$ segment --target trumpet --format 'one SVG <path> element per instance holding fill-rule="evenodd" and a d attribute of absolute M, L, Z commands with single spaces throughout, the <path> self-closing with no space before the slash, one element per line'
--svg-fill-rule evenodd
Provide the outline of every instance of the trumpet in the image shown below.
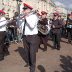
<path fill-rule="evenodd" d="M 25 17 L 30 15 L 33 14 L 37 14 L 37 10 L 33 10 L 31 11 L 27 14 L 19 14 L 18 16 L 20 19 L 25 18 Z"/>

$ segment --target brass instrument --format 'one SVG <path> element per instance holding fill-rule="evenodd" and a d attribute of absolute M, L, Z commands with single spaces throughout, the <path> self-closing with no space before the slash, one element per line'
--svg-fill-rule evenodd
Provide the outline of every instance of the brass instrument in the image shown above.
<path fill-rule="evenodd" d="M 50 24 L 46 25 L 41 25 L 43 24 L 38 23 L 37 28 L 38 26 L 38 31 L 44 35 L 47 35 L 50 31 L 51 27 Z"/>
<path fill-rule="evenodd" d="M 49 30 L 47 26 L 45 25 L 46 26 L 39 24 L 36 26 L 38 27 L 38 31 L 44 35 L 47 35 L 49 32 Z"/>
<path fill-rule="evenodd" d="M 16 21 L 19 20 L 20 20 L 24 18 L 25 21 L 25 17 L 31 15 L 32 14 L 36 14 L 37 12 L 33 10 L 34 11 L 32 11 L 28 14 L 20 14 L 16 17 L 15 18 L 13 17 L 10 18 L 10 20 L 6 20 L 0 21 L 0 23 L 6 21 L 7 21 L 6 25 L 9 25 L 13 20 L 14 18 L 14 21 L 18 22 Z M 14 27 L 12 24 L 10 27 Z M 0 26 L 1 29 L 3 26 Z"/>

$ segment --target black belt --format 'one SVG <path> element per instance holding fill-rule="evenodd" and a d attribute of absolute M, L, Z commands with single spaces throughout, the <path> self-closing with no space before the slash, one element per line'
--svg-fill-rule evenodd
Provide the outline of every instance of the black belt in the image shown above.
<path fill-rule="evenodd" d="M 1 32 L 7 32 L 5 31 L 0 31 Z"/>
<path fill-rule="evenodd" d="M 24 35 L 25 37 L 32 36 L 36 36 L 38 34 L 33 34 L 35 35 Z"/>

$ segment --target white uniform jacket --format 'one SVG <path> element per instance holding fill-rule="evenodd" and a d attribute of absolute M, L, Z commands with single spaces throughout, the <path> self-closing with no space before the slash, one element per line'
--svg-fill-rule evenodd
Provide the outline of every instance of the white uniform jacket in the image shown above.
<path fill-rule="evenodd" d="M 38 27 L 37 29 L 38 20 L 39 20 L 36 14 L 28 14 L 30 15 L 26 16 L 26 20 L 25 29 L 25 35 L 33 35 L 38 34 Z M 19 23 L 18 21 L 20 27 L 21 27 L 23 33 L 24 21 L 24 19 L 19 19 Z"/>
<path fill-rule="evenodd" d="M 6 21 L 5 17 L 1 17 L 0 20 L 0 31 L 6 31 L 7 19 Z"/>

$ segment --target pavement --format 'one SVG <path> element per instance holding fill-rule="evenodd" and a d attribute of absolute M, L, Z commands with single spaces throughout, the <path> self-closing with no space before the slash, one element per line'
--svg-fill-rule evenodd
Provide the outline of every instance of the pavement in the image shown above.
<path fill-rule="evenodd" d="M 57 50 L 52 48 L 53 45 L 51 40 L 48 41 L 48 44 L 47 51 L 44 52 L 43 49 L 43 45 L 41 45 L 42 48 L 38 50 L 37 56 L 35 57 L 37 57 L 36 60 L 36 72 L 72 72 L 72 45 L 67 43 L 67 39 L 62 38 L 61 41 L 61 47 L 60 51 Z M 20 44 L 11 44 L 9 48 L 10 55 L 6 56 L 4 60 L 2 61 L 0 61 L 0 72 L 29 72 L 29 67 L 24 67 L 26 64 L 24 55 L 25 55 L 24 49 L 22 43 L 18 43 Z"/>

